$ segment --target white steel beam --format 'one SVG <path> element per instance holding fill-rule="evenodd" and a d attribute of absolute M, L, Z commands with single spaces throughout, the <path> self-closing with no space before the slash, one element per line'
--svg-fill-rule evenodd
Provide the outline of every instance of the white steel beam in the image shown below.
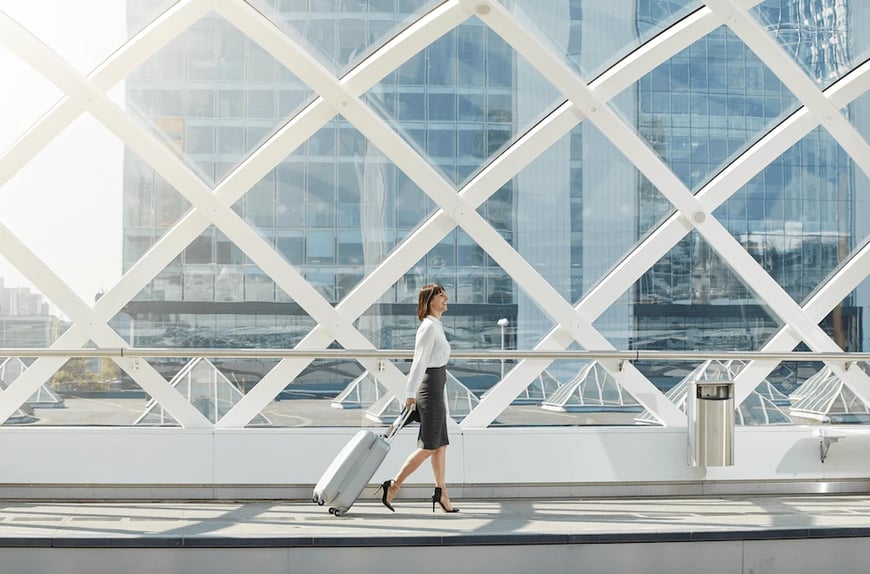
<path fill-rule="evenodd" d="M 212 4 L 211 0 L 182 0 L 164 13 L 129 40 L 107 60 L 87 76 L 103 90 L 108 90 L 124 78 L 144 60 L 165 45 L 208 11 Z M 0 188 L 76 118 L 82 113 L 84 108 L 74 99 L 66 96 L 50 110 L 0 157 Z M 42 358 L 38 360 L 16 381 L 16 385 L 0 397 L 0 420 L 5 420 L 65 363 L 65 359 Z M 172 393 L 167 394 L 159 384 L 155 385 L 157 373 L 149 365 L 143 369 L 147 374 L 137 374 L 134 379 L 160 401 L 181 424 L 188 426 L 206 426 L 207 420 L 197 411 L 179 403 Z M 59 347 L 84 345 L 90 339 L 83 325 L 76 323 L 53 345 Z M 141 363 L 124 360 L 119 363 L 126 371 L 140 369 Z M 17 28 L 17 24 L 0 12 L 3 25 Z M 22 273 L 33 282 L 32 273 L 25 267 Z M 20 255 L 32 261 L 35 257 L 29 251 Z M 7 46 L 14 54 L 22 45 Z M 10 40 L 16 36 L 3 34 L 0 39 Z M 97 324 L 105 323 L 110 317 L 93 321 Z M 50 295 L 45 295 L 56 303 Z"/>
<path fill-rule="evenodd" d="M 806 74 L 797 63 L 759 24 L 745 9 L 732 0 L 705 0 L 707 5 L 773 72 L 851 157 L 853 162 L 870 178 L 870 146 L 857 130 L 840 111 L 839 107 L 827 97 Z M 770 289 L 765 295 L 758 293 L 773 310 L 777 303 L 784 302 L 786 308 L 780 316 L 814 350 L 833 352 L 842 350 L 818 325 L 820 319 L 813 321 L 767 274 L 763 277 L 753 274 L 758 281 L 754 289 L 765 289 L 760 283 L 766 283 Z M 870 404 L 870 377 L 858 369 L 847 370 L 841 362 L 828 362 L 831 368 L 866 404 Z M 840 301 L 828 302 L 831 308 Z M 796 308 L 800 310 L 799 314 L 794 314 Z"/>
<path fill-rule="evenodd" d="M 817 127 L 818 121 L 804 108 L 800 108 L 733 161 L 696 193 L 706 212 L 711 213 L 744 185 L 784 152 Z M 680 222 L 681 218 L 676 214 L 669 218 L 651 235 L 644 240 L 603 280 L 587 293 L 579 306 L 591 316 L 598 316 L 617 299 L 619 295 L 636 282 L 645 270 L 644 261 L 658 261 L 690 229 Z M 865 92 L 870 80 L 870 61 L 864 64 L 827 89 L 824 94 L 837 106 L 844 107 Z M 738 375 L 736 390 L 736 401 L 739 405 L 779 362 L 754 361 Z M 785 327 L 761 349 L 770 352 L 790 350 L 801 341 Z M 822 311 L 811 311 L 807 304 L 806 308 L 821 320 L 845 295 Z M 827 284 L 824 289 L 843 286 L 836 282 Z M 813 307 L 819 304 L 814 298 Z"/>
<path fill-rule="evenodd" d="M 156 246 L 127 273 L 116 287 L 112 289 L 94 307 L 101 317 L 107 320 L 152 277 L 182 248 L 208 224 L 208 220 L 201 216 L 195 208 L 177 225 L 160 240 Z M 366 77 L 366 74 L 358 73 L 369 68 L 377 71 L 367 72 L 370 77 L 381 76 L 388 70 L 396 68 L 406 56 L 400 55 L 412 53 L 426 45 L 443 32 L 438 31 L 431 37 L 434 28 L 429 20 L 439 18 L 443 20 L 452 12 L 457 12 L 455 3 L 446 3 L 403 33 L 390 43 L 395 44 L 404 43 L 405 49 L 381 51 L 368 59 L 352 73 L 348 75 L 348 84 L 355 88 L 356 77 Z M 269 144 L 263 146 L 254 155 L 229 177 L 224 182 L 227 188 L 234 187 L 228 184 L 243 181 L 242 175 L 247 175 L 248 183 L 241 183 L 235 186 L 239 197 L 254 182 L 259 178 L 250 176 L 258 170 L 248 169 L 248 164 L 270 155 L 280 154 L 282 148 L 287 149 L 277 143 L 280 139 L 280 133 Z M 64 341 L 80 340 L 76 325 L 62 337 Z M 114 64 L 115 55 L 107 63 L 106 68 L 112 67 L 119 69 L 125 67 Z M 180 22 L 182 17 L 175 17 L 168 22 Z M 310 118 L 317 114 L 302 114 L 302 118 Z M 139 51 L 139 60 L 143 59 L 145 52 Z M 332 114 L 326 114 L 325 123 Z M 167 18 L 161 18 L 159 22 L 166 22 Z M 37 127 L 49 124 L 41 122 Z M 384 52 L 393 58 L 384 57 Z M 180 7 L 192 3 L 181 3 Z M 317 107 L 318 100 L 311 108 Z M 147 29 L 137 37 L 147 33 Z M 268 159 L 264 164 L 269 165 Z M 299 134 L 299 130 L 292 132 Z M 191 19 L 196 20 L 197 15 Z M 219 187 L 218 192 L 223 191 Z M 131 43 L 136 41 L 135 37 Z"/>
<path fill-rule="evenodd" d="M 699 232 L 730 267 L 776 314 L 782 322 L 791 325 L 814 350 L 833 352 L 840 350 L 818 325 L 807 320 L 801 309 L 709 212 L 637 134 L 560 59 L 531 38 L 529 33 L 513 20 L 503 7 L 494 5 L 489 13 L 483 17 L 485 22 L 516 49 L 546 77 L 570 97 L 625 156 L 629 158 L 637 167 Z M 856 393 L 870 400 L 870 378 L 854 372 L 848 375 Z M 837 365 L 831 361 L 831 367 L 837 370 Z"/>
<path fill-rule="evenodd" d="M 126 346 L 124 340 L 106 324 L 93 320 L 93 311 L 69 287 L 10 232 L 3 227 L 2 253 L 13 265 L 77 324 L 83 328 L 87 337 L 102 347 L 117 347 Z M 78 74 L 65 62 L 8 16 L 0 12 L 0 37 L 14 50 L 16 54 L 63 90 L 82 107 L 88 103 L 87 93 L 77 85 Z M 209 421 L 174 389 L 149 365 L 143 365 L 136 361 L 121 358 L 114 361 L 156 399 L 161 400 L 168 411 L 184 426 L 199 427 L 210 425 Z M 36 379 L 37 374 L 45 374 L 39 368 L 30 377 L 26 372 L 4 393 L 0 409 L 0 420 L 5 420 L 46 381 Z"/>
<path fill-rule="evenodd" d="M 476 212 L 436 171 L 393 130 L 351 91 L 315 61 L 290 57 L 298 51 L 290 39 L 263 20 L 259 14 L 244 10 L 242 4 L 228 3 L 219 8 L 219 12 L 245 32 L 304 81 L 315 88 L 326 100 L 331 102 L 342 114 L 445 211 L 523 288 L 554 321 L 560 324 L 585 347 L 612 349 L 610 343 L 578 315 L 571 305 Z M 627 389 L 637 385 L 648 387 L 635 395 L 661 394 L 645 379 L 631 367 L 625 371 L 627 376 L 636 373 L 635 377 L 625 376 Z M 674 406 L 662 396 L 662 402 Z"/>
<path fill-rule="evenodd" d="M 217 226 L 321 324 L 325 324 L 337 340 L 352 348 L 374 348 L 371 344 L 350 325 L 341 323 L 330 304 L 234 212 L 230 205 L 222 204 L 170 149 L 140 126 L 119 108 L 99 89 L 80 77 L 47 49 L 40 49 L 30 41 L 30 63 L 82 104 L 100 121 L 153 167 L 192 203 L 210 215 Z M 160 381 L 172 393 L 152 392 L 157 380 L 149 380 L 156 373 L 149 365 L 141 369 L 133 369 L 128 373 L 156 398 L 162 396 L 172 397 L 177 392 L 160 377 Z M 379 378 L 383 378 L 389 387 L 401 390 L 403 377 L 395 366 L 383 373 L 377 371 L 377 360 L 360 360 Z M 71 309 L 72 300 L 52 298 L 56 303 L 81 325 L 93 325 L 91 309 Z M 106 342 L 111 340 L 117 347 L 126 343 L 103 322 L 97 334 L 89 333 L 90 338 L 102 346 L 113 346 Z M 189 402 L 183 401 L 187 412 L 175 417 L 185 426 L 204 426 L 196 417 L 204 418 Z M 31 38 L 18 27 L 13 26 L 19 33 L 14 39 L 25 46 Z M 169 398 L 169 405 L 163 404 L 171 412 L 180 408 Z M 51 296 L 52 290 L 47 288 L 39 281 L 33 282 Z"/>
<path fill-rule="evenodd" d="M 69 77 L 63 88 L 72 93 L 81 92 L 88 110 L 102 123 L 155 169 L 161 176 L 191 203 L 208 215 L 215 225 L 302 307 L 317 322 L 324 325 L 334 338 L 348 348 L 375 348 L 372 344 L 349 323 L 342 320 L 331 305 L 267 242 L 225 202 L 211 191 L 183 162 L 174 151 L 128 116 L 103 93 L 83 79 Z M 360 359 L 360 363 L 395 392 L 403 387 L 403 376 L 395 366 L 391 365 L 382 372 L 378 370 L 378 361 L 369 359 Z"/>
<path fill-rule="evenodd" d="M 425 16 L 422 23 L 416 23 L 371 55 L 341 80 L 354 97 L 361 96 L 391 70 L 400 65 L 418 51 L 467 18 L 463 10 L 454 2 L 447 2 Z M 267 50 L 280 62 L 311 86 L 317 87 L 302 75 L 315 73 L 317 78 L 327 77 L 330 83 L 340 82 L 313 58 L 287 39 L 284 33 L 244 2 L 227 2 L 220 7 L 219 13 Z M 284 359 L 277 365 L 219 421 L 217 427 L 237 427 L 245 424 L 260 412 L 271 399 L 311 361 L 306 359 Z M 312 350 L 326 348 L 334 338 L 329 335 L 327 326 L 319 323 L 295 348 Z M 391 383 L 387 385 L 389 392 L 402 397 L 401 372 L 390 362 L 386 367 L 391 375 Z M 364 311 L 365 307 L 355 314 L 345 313 L 346 304 L 335 307 L 336 316 L 351 325 Z M 376 360 L 363 363 L 376 378 L 383 376 Z M 332 110 L 330 117 L 341 107 L 333 101 L 330 106 L 322 94 L 318 103 Z M 367 290 L 372 296 L 371 305 L 392 283 L 380 291 Z M 367 340 L 365 345 L 350 348 L 367 348 L 372 345 Z M 268 141 L 261 149 L 268 150 L 272 144 Z M 408 264 L 409 269 L 419 258 Z M 405 269 L 401 269 L 398 276 L 404 273 Z M 385 261 L 380 268 L 388 265 Z"/>
<path fill-rule="evenodd" d="M 609 100 L 633 84 L 643 75 L 719 26 L 721 22 L 708 9 L 703 8 L 677 23 L 616 64 L 590 84 L 590 88 L 603 100 Z M 692 228 L 685 219 L 674 216 L 647 237 L 583 298 L 576 308 L 592 322 L 636 282 L 649 266 L 649 261 L 658 261 Z M 477 409 L 462 422 L 467 428 L 488 426 L 525 386 L 526 382 L 539 374 L 550 363 L 546 361 L 521 361 L 505 378 L 497 390 L 504 388 L 504 393 L 494 392 L 487 395 Z M 658 394 L 643 398 L 642 403 L 655 405 L 649 410 L 664 424 L 674 426 L 685 424 L 685 418 L 679 413 L 665 418 L 662 414 L 670 411 L 670 404 L 656 405 L 662 398 Z M 564 350 L 573 341 L 557 326 L 536 346 L 534 350 Z M 760 0 L 746 0 L 745 5 L 755 5 Z M 641 394 L 645 391 L 641 388 L 631 392 Z"/>
<path fill-rule="evenodd" d="M 107 91 L 125 78 L 142 63 L 208 12 L 215 0 L 181 0 L 131 38 L 99 66 L 86 76 L 90 80 L 103 91 Z M 0 157 L 0 189 L 25 165 L 30 161 L 83 112 L 83 108 L 67 96 L 59 101 L 9 148 Z M 8 44 L 10 37 L 0 37 L 0 44 L 7 43 L 7 48 L 15 55 L 16 47 Z M 6 18 L 7 26 L 12 19 L 0 11 L 0 16 Z"/>
<path fill-rule="evenodd" d="M 505 161 L 509 154 L 495 159 L 483 173 L 495 173 L 489 178 L 477 177 L 458 194 L 458 203 L 443 193 L 450 185 L 442 181 L 430 190 L 446 202 L 447 211 L 440 210 L 433 216 L 406 242 L 394 251 L 375 272 L 367 276 L 335 310 L 338 316 L 348 322 L 356 319 L 386 289 L 409 267 L 420 258 L 412 256 L 421 252 L 425 254 L 439 239 L 451 231 L 457 222 L 465 217 L 465 209 L 474 209 L 500 187 L 494 183 L 505 177 L 510 177 L 512 163 Z M 363 106 L 353 110 L 360 122 L 367 125 L 374 135 L 371 140 L 379 146 L 393 147 L 395 134 L 376 117 L 374 124 L 368 124 L 372 120 L 371 113 L 362 103 L 344 99 L 331 99 L 332 105 L 327 104 L 325 100 L 319 99 L 293 120 L 301 123 L 307 120 L 306 129 L 312 131 L 303 137 L 293 137 L 287 129 L 281 131 L 234 171 L 214 193 L 225 206 L 230 205 L 272 168 L 288 153 L 306 139 L 319 127 L 318 122 L 326 122 L 333 117 L 336 102 L 341 112 L 342 105 L 350 101 L 352 106 Z M 212 221 L 195 204 L 193 209 L 147 254 L 122 279 L 109 293 L 94 306 L 94 318 L 105 322 L 174 257 L 182 249 Z M 696 38 L 713 29 L 717 20 L 709 10 L 702 9 L 661 35 L 610 70 L 593 83 L 592 90 L 604 103 L 637 79 L 632 78 L 648 71 L 669 55 L 669 51 L 676 52 L 681 39 Z M 569 323 L 574 327 L 587 327 L 593 331 L 591 323 L 606 307 L 601 304 L 613 295 L 617 296 L 625 290 L 615 292 L 611 289 L 619 282 L 615 278 L 625 279 L 638 273 L 642 274 L 649 266 L 648 262 L 658 260 L 647 258 L 645 267 L 639 264 L 654 250 L 658 252 L 665 248 L 662 255 L 688 231 L 692 228 L 687 219 L 676 215 L 650 236 L 651 240 L 641 244 L 608 277 L 601 281 L 573 311 L 581 323 Z M 81 110 L 71 98 L 62 102 L 47 116 L 0 159 L 0 178 L 1 185 L 52 138 L 52 129 L 62 130 Z M 311 76 L 316 84 L 331 90 L 339 83 L 342 87 L 333 94 L 333 98 L 344 91 L 353 98 L 362 94 L 381 77 L 396 67 L 408 57 L 406 51 L 395 48 L 396 42 L 392 42 L 371 56 L 340 81 L 329 74 Z M 414 54 L 467 16 L 469 12 L 457 2 L 447 2 L 408 29 L 416 34 L 399 35 L 408 42 L 406 46 L 416 45 Z M 289 360 L 279 369 L 273 369 L 257 387 L 263 392 L 257 401 L 251 400 L 232 417 L 224 417 L 227 426 L 240 426 L 258 414 L 260 404 L 265 405 L 286 383 L 287 379 L 278 375 L 303 367 L 308 361 Z M 539 373 L 549 362 L 529 361 L 512 370 L 500 391 L 501 399 L 514 398 L 535 374 Z M 717 205 L 728 198 L 738 187 L 728 191 L 733 184 L 720 183 L 727 179 L 715 180 L 698 194 L 699 205 L 705 207 L 707 215 L 713 211 L 713 203 Z M 286 264 L 270 247 L 257 242 L 255 238 L 245 236 L 243 243 L 258 253 L 260 258 L 268 260 L 266 266 L 270 275 L 277 279 Z M 578 110 L 567 104 L 561 113 L 551 116 L 559 120 L 550 122 L 549 127 L 553 128 L 548 137 L 569 131 L 572 124 L 583 119 Z M 544 140 L 543 136 L 529 137 L 524 136 L 509 151 L 529 162 L 539 154 L 541 149 L 532 146 L 541 144 Z M 427 178 L 432 175 L 427 170 L 429 165 L 419 166 L 419 162 L 426 163 L 412 150 L 405 149 L 401 163 L 393 159 L 399 167 L 408 166 L 418 175 L 414 179 L 419 184 L 417 177 Z M 563 327 L 554 328 L 554 333 L 543 340 L 538 348 L 547 349 L 553 344 L 557 348 L 565 348 L 574 340 Z M 486 222 L 467 221 L 484 240 L 478 244 L 489 251 L 491 242 L 497 251 L 504 248 L 497 239 L 487 237 L 491 230 Z M 323 325 L 319 325 L 303 341 L 318 348 L 329 344 L 333 338 Z M 855 81 L 842 84 L 842 91 L 852 94 L 848 101 L 866 91 L 867 75 L 857 75 Z M 466 420 L 473 427 L 475 413 L 481 422 L 494 412 L 493 418 L 501 412 L 492 400 L 480 407 Z M 531 286 L 533 298 L 548 297 L 550 288 L 546 282 L 542 285 L 534 279 L 521 284 L 527 289 Z M 502 255 L 506 259 L 513 272 L 522 275 L 528 270 L 524 262 L 516 261 L 510 245 Z M 79 340 L 81 345 L 87 340 L 77 323 L 61 338 L 66 341 Z M 734 166 L 734 171 L 751 170 L 750 160 L 770 156 L 769 152 L 752 155 L 746 154 L 739 159 L 747 161 L 743 166 Z M 793 116 L 795 126 L 791 135 L 814 123 L 807 120 L 805 111 L 801 117 Z M 262 29 L 248 34 L 257 41 L 265 40 L 269 37 Z M 179 7 L 199 6 L 200 10 L 207 2 L 181 2 L 174 10 Z M 770 139 L 771 150 L 774 142 L 784 143 L 789 141 L 793 135 Z M 93 80 L 95 87 L 106 90 L 98 81 L 98 75 L 96 71 L 87 77 Z M 628 386 L 638 386 L 631 394 L 643 393 L 645 378 L 639 385 L 633 385 L 630 381 Z M 183 16 L 174 16 L 167 20 L 178 28 Z M 568 305 L 560 304 L 555 305 L 549 310 L 563 313 Z M 159 47 L 150 52 L 147 48 L 137 52 L 139 58 L 145 58 Z M 458 19 L 456 23 L 446 28 L 447 14 Z M 667 404 L 650 409 L 654 413 L 667 411 Z M 753 5 L 758 2 L 750 0 L 739 4 L 744 7 Z M 239 227 L 239 222 L 229 220 L 225 223 L 234 227 Z M 661 397 L 644 398 L 654 404 Z M 678 35 L 670 33 L 679 26 L 683 27 Z M 231 4 L 226 7 L 232 12 L 237 5 Z M 487 181 L 495 187 L 487 189 L 485 185 Z M 245 229 L 248 225 L 242 221 L 240 226 Z M 33 380 L 37 380 L 36 371 L 31 367 L 34 372 Z M 6 401 L 0 400 L 0 410 Z M 114 57 L 107 62 L 108 66 L 114 61 Z M 51 366 L 46 362 L 45 372 Z M 732 254 L 736 258 L 740 259 L 740 254 Z M 377 285 L 383 289 L 370 289 Z M 127 67 L 118 65 L 118 70 Z M 375 293 L 374 298 L 366 293 Z M 244 236 L 249 229 L 240 233 Z M 79 111 L 71 114 L 77 107 Z M 518 376 L 524 372 L 527 376 Z M 406 145 L 403 140 L 399 145 Z"/>
<path fill-rule="evenodd" d="M 107 321 L 179 252 L 211 222 L 199 210 L 193 209 L 169 232 L 95 305 L 95 311 L 102 322 Z M 99 88 L 108 89 L 146 58 L 204 14 L 214 3 L 200 0 L 178 4 L 131 40 L 99 69 L 90 75 Z M 334 112 L 320 100 L 269 140 L 272 145 L 264 146 L 244 162 L 217 190 L 232 203 L 290 152 L 334 116 Z M 41 138 L 31 138 L 42 146 L 83 110 L 68 98 L 60 105 L 60 109 L 44 118 L 32 132 L 44 134 Z M 424 31 L 416 30 L 417 34 L 403 33 L 393 42 L 406 47 L 425 41 L 428 36 Z M 18 159 L 28 153 L 35 154 L 34 147 L 21 145 L 7 156 L 8 160 L 4 165 L 17 169 L 21 163 Z M 82 344 L 88 340 L 75 325 L 55 344 L 68 343 Z M 371 58 L 374 74 L 378 69 L 378 58 Z M 42 370 L 30 368 L 33 380 L 36 376 Z M 388 65 L 399 65 L 403 60 L 394 58 Z"/>
<path fill-rule="evenodd" d="M 870 178 L 870 145 L 834 104 L 822 92 L 815 83 L 801 68 L 793 57 L 789 56 L 778 42 L 762 28 L 760 24 L 733 0 L 705 0 L 706 5 L 749 47 L 831 134 L 836 141 L 852 158 L 855 164 Z"/>

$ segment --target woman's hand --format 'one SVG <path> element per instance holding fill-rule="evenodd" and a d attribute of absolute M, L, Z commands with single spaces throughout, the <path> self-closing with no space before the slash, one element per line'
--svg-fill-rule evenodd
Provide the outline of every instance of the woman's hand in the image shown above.
<path fill-rule="evenodd" d="M 412 409 L 416 401 L 415 398 L 407 398 L 406 400 L 405 409 L 408 410 Z"/>

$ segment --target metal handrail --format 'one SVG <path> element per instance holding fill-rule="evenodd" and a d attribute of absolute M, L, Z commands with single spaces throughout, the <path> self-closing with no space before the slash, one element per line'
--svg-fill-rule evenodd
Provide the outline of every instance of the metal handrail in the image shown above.
<path fill-rule="evenodd" d="M 824 361 L 841 362 L 870 361 L 870 353 L 858 352 L 822 352 L 802 351 L 780 352 L 748 351 L 672 351 L 650 350 L 573 350 L 551 351 L 521 350 L 454 349 L 451 353 L 451 359 L 519 360 L 524 359 L 552 360 L 561 359 L 591 360 L 651 361 L 755 360 L 774 361 Z M 288 349 L 214 348 L 0 348 L 0 357 L 54 358 L 193 358 L 197 357 L 218 358 L 298 358 L 321 359 L 345 358 L 390 359 L 409 359 L 413 357 L 413 350 L 383 349 Z"/>

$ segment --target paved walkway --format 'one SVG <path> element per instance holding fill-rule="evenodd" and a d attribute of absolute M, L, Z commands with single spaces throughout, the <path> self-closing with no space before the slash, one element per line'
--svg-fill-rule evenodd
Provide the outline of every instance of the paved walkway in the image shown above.
<path fill-rule="evenodd" d="M 870 537 L 870 495 L 802 495 L 633 499 L 517 500 L 504 501 L 455 500 L 459 514 L 432 513 L 431 505 L 421 501 L 397 500 L 397 513 L 391 513 L 372 498 L 356 504 L 345 517 L 333 517 L 324 508 L 307 501 L 209 502 L 98 502 L 76 503 L 0 502 L 0 547 L 114 547 L 312 547 L 482 545 L 517 544 L 568 544 L 596 542 L 690 541 Z"/>

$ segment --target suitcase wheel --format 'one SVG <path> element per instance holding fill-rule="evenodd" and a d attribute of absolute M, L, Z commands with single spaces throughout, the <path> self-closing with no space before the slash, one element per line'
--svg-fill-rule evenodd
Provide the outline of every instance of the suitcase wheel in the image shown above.
<path fill-rule="evenodd" d="M 342 510 L 338 509 L 339 508 L 330 507 L 329 509 L 329 513 L 337 517 L 342 515 L 343 514 Z"/>

